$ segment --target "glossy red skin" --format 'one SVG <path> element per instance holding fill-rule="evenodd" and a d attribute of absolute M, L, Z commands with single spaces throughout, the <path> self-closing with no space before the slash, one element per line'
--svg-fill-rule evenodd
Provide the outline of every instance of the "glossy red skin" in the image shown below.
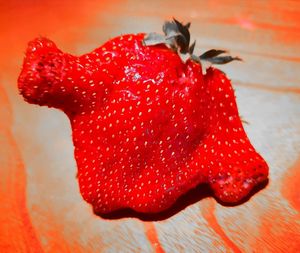
<path fill-rule="evenodd" d="M 49 40 L 41 38 L 30 43 L 18 82 L 21 93 L 28 102 L 60 109 L 68 115 L 72 126 L 80 190 L 84 199 L 92 205 L 95 212 L 101 214 L 124 208 L 130 208 L 136 211 L 151 213 L 163 211 L 171 206 L 180 196 L 201 183 L 209 183 L 214 191 L 216 197 L 225 202 L 234 203 L 244 198 L 254 186 L 266 179 L 268 174 L 268 166 L 261 156 L 254 150 L 245 133 L 239 117 L 233 90 L 229 80 L 221 71 L 213 68 L 208 69 L 206 75 L 202 74 L 201 65 L 189 60 L 184 64 L 175 52 L 165 46 L 144 46 L 142 42 L 144 34 L 126 35 L 111 40 L 91 53 L 78 57 L 63 53 Z"/>

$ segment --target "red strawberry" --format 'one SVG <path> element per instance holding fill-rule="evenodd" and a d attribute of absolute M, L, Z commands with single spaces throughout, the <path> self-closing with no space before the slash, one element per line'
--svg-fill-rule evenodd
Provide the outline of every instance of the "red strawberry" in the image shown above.
<path fill-rule="evenodd" d="M 83 198 L 93 206 L 95 212 L 101 214 L 124 208 L 131 208 L 139 212 L 159 212 L 168 208 L 184 193 L 202 183 L 209 183 L 215 193 L 216 197 L 225 202 L 234 203 L 245 197 L 253 187 L 267 178 L 268 166 L 261 156 L 254 150 L 244 131 L 239 116 L 232 87 L 224 73 L 211 67 L 203 76 L 200 59 L 204 59 L 213 63 L 224 63 L 236 59 L 229 56 L 218 56 L 225 51 L 211 50 L 198 57 L 192 55 L 194 44 L 189 46 L 189 24 L 185 26 L 175 20 L 164 25 L 165 36 L 150 34 L 126 35 L 112 39 L 99 48 L 88 54 L 78 57 L 63 53 L 50 41 L 44 38 L 35 39 L 29 45 L 18 82 L 20 92 L 28 102 L 62 109 L 70 119 L 72 127 L 80 190 Z"/>

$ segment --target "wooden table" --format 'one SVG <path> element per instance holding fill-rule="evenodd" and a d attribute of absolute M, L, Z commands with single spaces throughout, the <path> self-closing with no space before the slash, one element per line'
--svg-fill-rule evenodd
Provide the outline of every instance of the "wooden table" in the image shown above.
<path fill-rule="evenodd" d="M 0 200 L 0 252 L 200 252 L 300 252 L 300 196 L 299 192 L 300 170 L 300 3 L 296 1 L 233 1 L 157 1 L 87 1 L 79 0 L 67 1 L 49 0 L 41 2 L 12 0 L 0 4 L 1 55 L 0 60 Z M 123 33 L 160 31 L 163 21 L 172 17 L 192 22 L 191 33 L 197 44 L 196 51 L 200 53 L 211 48 L 227 49 L 234 55 L 238 55 L 244 59 L 243 63 L 237 62 L 221 67 L 231 79 L 236 92 L 240 113 L 248 123 L 245 127 L 251 141 L 267 161 L 270 167 L 270 179 L 268 185 L 241 205 L 232 207 L 221 206 L 213 197 L 205 197 L 168 217 L 157 221 L 144 221 L 135 217 L 124 217 L 119 219 L 107 220 L 94 215 L 89 205 L 82 200 L 75 177 L 76 171 L 69 121 L 61 112 L 27 104 L 18 94 L 16 83 L 27 42 L 37 36 L 42 35 L 52 39 L 65 51 L 78 55 L 92 50 L 110 38 Z"/>

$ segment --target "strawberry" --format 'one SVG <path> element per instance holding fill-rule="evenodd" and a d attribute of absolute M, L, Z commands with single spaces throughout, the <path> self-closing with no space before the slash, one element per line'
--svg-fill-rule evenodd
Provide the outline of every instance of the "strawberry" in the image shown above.
<path fill-rule="evenodd" d="M 177 21 L 165 22 L 163 29 L 164 35 L 153 33 L 147 34 L 128 34 L 110 40 L 91 53 L 77 57 L 61 52 L 53 42 L 45 38 L 39 38 L 29 43 L 18 83 L 20 92 L 27 102 L 61 109 L 69 117 L 72 127 L 80 190 L 84 199 L 92 205 L 95 213 L 102 214 L 125 208 L 130 208 L 139 212 L 153 213 L 162 211 L 168 208 L 183 194 L 202 183 L 208 183 L 219 200 L 229 203 L 236 203 L 247 196 L 252 188 L 268 178 L 268 166 L 261 156 L 255 151 L 245 133 L 239 115 L 231 83 L 223 72 L 211 66 L 203 75 L 202 62 L 206 61 L 215 64 L 228 62 L 241 59 L 222 55 L 226 51 L 218 50 L 210 50 L 198 57 L 193 54 L 195 43 L 190 46 L 189 24 L 184 25 Z"/>

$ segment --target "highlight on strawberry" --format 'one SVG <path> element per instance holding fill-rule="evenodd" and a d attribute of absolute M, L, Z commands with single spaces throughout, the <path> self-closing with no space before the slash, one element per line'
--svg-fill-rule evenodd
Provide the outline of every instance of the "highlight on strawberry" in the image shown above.
<path fill-rule="evenodd" d="M 212 66 L 203 71 L 203 60 L 214 64 L 223 64 L 241 58 L 225 55 L 226 51 L 212 49 L 199 56 L 194 55 L 195 42 L 190 45 L 189 23 L 185 25 L 175 19 L 163 25 L 163 34 L 156 33 L 144 34 L 127 34 L 112 39 L 90 53 L 78 57 L 63 52 L 51 41 L 43 37 L 30 41 L 18 81 L 19 91 L 27 102 L 59 109 L 65 113 L 70 120 L 78 172 L 79 188 L 84 199 L 92 205 L 94 212 L 101 215 L 117 210 L 128 208 L 141 213 L 157 213 L 168 209 L 184 194 L 201 184 L 208 184 L 214 192 L 214 196 L 222 202 L 237 203 L 246 198 L 254 187 L 267 180 L 268 166 L 263 158 L 255 151 L 244 130 L 238 111 L 233 88 L 229 80 L 223 72 Z"/>

